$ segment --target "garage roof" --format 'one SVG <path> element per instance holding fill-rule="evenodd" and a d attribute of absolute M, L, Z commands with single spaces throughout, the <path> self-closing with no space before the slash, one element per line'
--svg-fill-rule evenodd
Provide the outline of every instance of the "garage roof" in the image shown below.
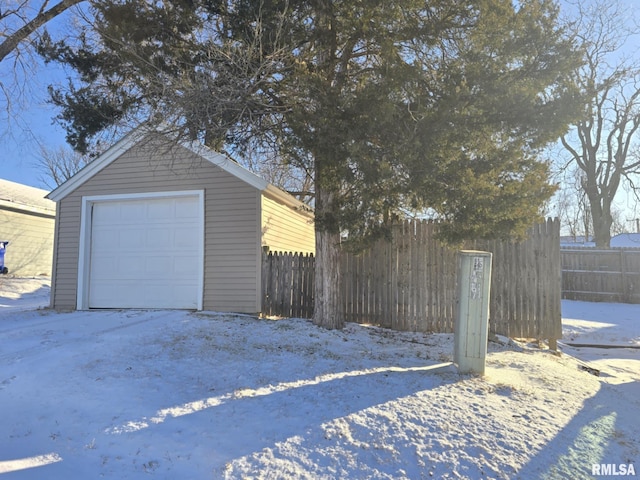
<path fill-rule="evenodd" d="M 178 142 L 181 146 L 266 194 L 292 207 L 297 208 L 302 212 L 309 212 L 309 207 L 292 196 L 241 166 L 226 156 L 216 152 L 197 142 Z M 162 133 L 157 131 L 153 131 L 143 126 L 130 132 L 112 146 L 96 159 L 86 165 L 71 178 L 48 194 L 47 198 L 57 202 L 65 197 L 86 181 L 95 175 L 139 142 L 146 136 L 152 133 Z"/>

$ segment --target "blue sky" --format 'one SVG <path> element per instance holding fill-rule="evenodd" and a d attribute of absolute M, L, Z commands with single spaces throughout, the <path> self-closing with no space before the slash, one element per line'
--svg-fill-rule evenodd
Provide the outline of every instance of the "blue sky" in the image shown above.
<path fill-rule="evenodd" d="M 0 83 L 11 88 L 11 110 L 7 110 L 6 96 L 0 92 L 0 158 L 0 178 L 40 188 L 48 188 L 40 179 L 43 175 L 36 165 L 40 150 L 40 143 L 52 148 L 66 145 L 64 130 L 52 121 L 57 112 L 48 102 L 47 86 L 54 83 L 64 82 L 66 77 L 62 69 L 54 65 L 44 66 L 38 57 L 26 55 L 22 56 L 16 62 L 16 55 L 11 55 L 0 62 Z M 71 16 L 67 13 L 49 23 L 47 27 L 52 31 L 64 31 Z"/>
<path fill-rule="evenodd" d="M 0 138 L 0 178 L 40 188 L 46 188 L 45 184 L 40 180 L 41 173 L 36 165 L 40 150 L 40 142 L 48 147 L 65 146 L 65 132 L 59 126 L 53 125 L 51 117 L 55 114 L 52 107 L 43 104 L 43 99 L 38 99 L 29 109 L 19 114 L 21 118 L 17 119 Z"/>

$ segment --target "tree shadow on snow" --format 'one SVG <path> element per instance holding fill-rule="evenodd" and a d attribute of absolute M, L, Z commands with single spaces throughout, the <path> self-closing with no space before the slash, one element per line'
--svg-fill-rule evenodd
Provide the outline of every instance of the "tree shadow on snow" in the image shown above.
<path fill-rule="evenodd" d="M 330 427 L 328 423 L 367 409 L 459 381 L 460 377 L 451 363 L 418 367 L 383 367 L 358 371 L 340 372 L 303 380 L 282 383 L 254 389 L 241 389 L 225 395 L 207 398 L 157 411 L 153 416 L 131 421 L 110 429 L 105 433 L 120 437 L 118 441 L 137 440 L 136 444 L 151 444 L 155 436 L 161 436 L 163 448 L 169 448 L 174 459 L 187 458 L 196 450 L 206 458 L 210 458 L 213 465 L 222 466 L 242 457 L 260 452 L 281 442 L 326 442 L 328 446 L 335 444 L 337 434 Z M 315 451 L 308 451 L 310 456 L 321 455 Z M 313 450 L 318 445 L 310 444 L 308 450 Z M 376 427 L 372 427 L 372 433 L 376 434 Z"/>
<path fill-rule="evenodd" d="M 596 395 L 586 400 L 583 407 L 552 441 L 533 457 L 529 463 L 522 468 L 519 478 L 536 478 L 550 480 L 572 478 L 588 479 L 593 478 L 601 478 L 598 474 L 601 464 L 616 465 L 633 463 L 636 476 L 640 471 L 640 467 L 637 463 L 640 450 L 640 418 L 637 414 L 638 398 L 640 398 L 640 385 L 637 381 L 623 384 L 613 385 L 603 383 Z M 635 404 L 634 408 L 629 411 L 629 405 Z"/>
<path fill-rule="evenodd" d="M 42 306 L 48 306 L 49 302 L 50 288 L 48 285 L 42 285 L 37 290 L 30 292 L 26 292 L 21 294 L 15 298 L 4 297 L 0 296 L 0 314 L 8 315 L 14 312 L 16 308 L 21 309 L 33 309 Z M 0 282 L 2 281 L 2 277 L 0 277 Z"/>

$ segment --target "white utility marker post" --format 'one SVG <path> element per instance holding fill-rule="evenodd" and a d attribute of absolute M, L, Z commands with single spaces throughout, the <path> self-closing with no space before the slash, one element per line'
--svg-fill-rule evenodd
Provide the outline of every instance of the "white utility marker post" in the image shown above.
<path fill-rule="evenodd" d="M 458 313 L 455 323 L 454 348 L 454 363 L 457 364 L 459 373 L 471 373 L 484 375 L 488 340 L 488 328 L 492 254 L 488 252 L 463 250 L 458 253 Z"/>

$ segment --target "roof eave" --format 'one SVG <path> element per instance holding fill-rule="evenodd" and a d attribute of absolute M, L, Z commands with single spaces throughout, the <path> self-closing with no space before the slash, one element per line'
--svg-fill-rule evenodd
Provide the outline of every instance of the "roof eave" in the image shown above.
<path fill-rule="evenodd" d="M 314 215 L 312 207 L 297 199 L 290 194 L 271 184 L 268 184 L 263 193 L 273 199 L 280 202 L 289 207 L 310 218 L 314 218 Z"/>
<path fill-rule="evenodd" d="M 0 198 L 0 209 L 5 209 L 15 211 L 20 211 L 28 213 L 32 213 L 40 215 L 55 217 L 55 209 L 47 209 L 35 206 L 27 205 L 22 204 L 14 202 L 2 200 Z"/>
<path fill-rule="evenodd" d="M 86 165 L 73 176 L 46 195 L 45 198 L 58 202 L 64 198 L 90 178 L 92 177 L 133 146 L 148 132 L 142 129 L 136 129 L 126 135 L 103 153 L 95 160 Z"/>
<path fill-rule="evenodd" d="M 180 145 L 197 155 L 205 159 L 248 184 L 261 191 L 264 191 L 270 185 L 267 181 L 251 172 L 228 157 L 212 150 L 205 146 L 197 142 L 181 142 Z"/>

